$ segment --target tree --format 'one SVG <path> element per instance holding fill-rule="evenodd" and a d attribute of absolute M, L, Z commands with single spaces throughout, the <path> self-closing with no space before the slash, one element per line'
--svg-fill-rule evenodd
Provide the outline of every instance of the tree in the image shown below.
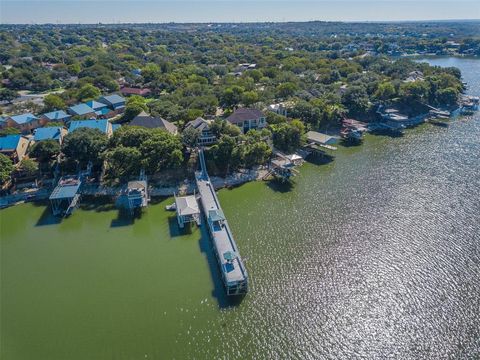
<path fill-rule="evenodd" d="M 459 93 L 455 88 L 449 87 L 447 88 L 438 90 L 436 93 L 436 102 L 442 105 L 452 105 L 456 103 L 458 99 Z"/>
<path fill-rule="evenodd" d="M 272 137 L 273 145 L 280 150 L 285 152 L 290 153 L 294 151 L 301 145 L 302 135 L 302 130 L 303 124 L 299 121 L 294 123 L 292 120 L 292 123 L 286 123 L 278 125 L 274 125 L 272 128 Z"/>
<path fill-rule="evenodd" d="M 5 101 L 8 103 L 12 103 L 13 100 L 18 97 L 18 93 L 16 91 L 9 89 L 5 88 L 1 88 L 3 89 L 0 89 L 0 101 Z"/>
<path fill-rule="evenodd" d="M 4 136 L 14 134 L 19 134 L 21 133 L 19 129 L 12 127 L 7 127 L 0 130 L 0 136 Z"/>
<path fill-rule="evenodd" d="M 293 95 L 298 88 L 297 85 L 291 82 L 286 82 L 277 86 L 276 90 L 277 92 L 277 96 L 281 98 L 286 98 Z"/>
<path fill-rule="evenodd" d="M 198 140 L 200 136 L 200 131 L 192 126 L 190 126 L 183 131 L 182 136 L 182 141 L 186 146 L 193 147 L 197 145 Z"/>
<path fill-rule="evenodd" d="M 52 159 L 52 158 L 60 153 L 60 146 L 58 142 L 49 138 L 48 140 L 41 141 L 34 144 L 34 145 L 30 151 L 30 155 L 35 158 L 39 160 L 41 163 L 46 162 Z"/>
<path fill-rule="evenodd" d="M 171 134 L 161 129 L 154 129 L 150 134 L 150 136 L 140 145 L 140 150 L 142 154 L 142 164 L 148 173 L 154 173 L 167 168 L 174 168 L 179 166 L 183 162 L 182 145 L 179 137 Z"/>
<path fill-rule="evenodd" d="M 18 175 L 29 178 L 36 176 L 38 172 L 38 163 L 31 159 L 23 159 L 20 163 L 15 171 Z"/>
<path fill-rule="evenodd" d="M 416 101 L 422 101 L 428 97 L 429 92 L 429 88 L 428 84 L 424 81 L 420 81 L 415 81 L 402 84 L 400 88 L 400 94 L 405 102 L 410 103 Z"/>
<path fill-rule="evenodd" d="M 89 84 L 84 84 L 78 91 L 76 96 L 78 101 L 87 101 L 92 100 L 98 98 L 101 94 L 101 93 L 100 89 L 99 89 L 93 85 Z"/>
<path fill-rule="evenodd" d="M 351 114 L 364 115 L 369 109 L 369 98 L 367 92 L 363 86 L 349 86 L 345 92 L 342 97 L 342 103 L 348 110 Z"/>
<path fill-rule="evenodd" d="M 48 112 L 56 110 L 61 110 L 66 108 L 66 104 L 64 100 L 59 96 L 55 94 L 50 94 L 46 96 L 45 97 L 43 101 L 44 102 L 44 106 L 43 110 L 44 112 Z"/>
<path fill-rule="evenodd" d="M 259 99 L 258 93 L 255 91 L 247 91 L 242 94 L 242 103 L 247 106 L 249 106 L 255 104 Z"/>
<path fill-rule="evenodd" d="M 62 151 L 66 157 L 84 164 L 91 160 L 94 163 L 99 163 L 102 158 L 102 152 L 106 149 L 108 140 L 106 135 L 98 129 L 84 128 L 80 128 L 65 136 L 62 146 Z"/>
<path fill-rule="evenodd" d="M 0 154 L 0 185 L 4 185 L 10 178 L 11 174 L 14 170 L 16 168 L 14 168 L 12 160 L 4 154 Z"/>
<path fill-rule="evenodd" d="M 394 86 L 391 82 L 387 81 L 386 82 L 380 83 L 374 95 L 377 98 L 381 100 L 388 100 L 392 98 L 396 95 L 396 91 Z"/>
<path fill-rule="evenodd" d="M 126 175 L 130 175 L 135 174 L 139 172 L 141 166 L 142 154 L 138 148 L 130 147 L 125 147 L 120 145 L 111 150 L 106 153 L 106 159 L 108 162 L 108 167 L 109 171 L 113 176 L 118 177 Z"/>

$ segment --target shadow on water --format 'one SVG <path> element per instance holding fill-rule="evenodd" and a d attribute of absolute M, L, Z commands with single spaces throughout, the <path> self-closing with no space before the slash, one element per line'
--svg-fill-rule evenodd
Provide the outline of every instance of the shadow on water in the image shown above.
<path fill-rule="evenodd" d="M 169 231 L 171 239 L 172 238 L 185 235 L 191 235 L 192 233 L 192 227 L 195 226 L 194 223 L 189 223 L 185 224 L 184 228 L 182 230 L 178 224 L 176 216 L 170 216 L 168 219 Z"/>
<path fill-rule="evenodd" d="M 201 232 L 201 236 L 199 243 L 200 251 L 205 254 L 211 273 L 213 284 L 214 286 L 212 292 L 213 297 L 217 300 L 220 309 L 226 309 L 233 308 L 240 305 L 245 296 L 246 295 L 232 297 L 226 295 L 226 291 L 222 281 L 222 277 L 212 244 L 208 231 L 204 223 L 203 222 L 200 228 Z"/>
<path fill-rule="evenodd" d="M 372 130 L 369 132 L 373 135 L 378 136 L 385 136 L 393 138 L 399 138 L 404 136 L 404 134 L 402 131 L 398 131 L 386 129 L 379 129 L 377 130 Z"/>
<path fill-rule="evenodd" d="M 435 126 L 445 128 L 449 127 L 449 124 L 445 122 L 439 121 L 430 121 L 430 124 Z"/>
<path fill-rule="evenodd" d="M 141 218 L 141 211 L 138 211 L 133 214 L 132 214 L 128 211 L 124 209 L 120 209 L 118 212 L 117 217 L 111 221 L 110 227 L 114 228 L 117 227 L 130 226 L 134 224 L 135 220 Z"/>
<path fill-rule="evenodd" d="M 39 206 L 44 207 L 44 209 L 40 217 L 35 225 L 36 226 L 56 225 L 61 223 L 62 222 L 62 218 L 53 215 L 51 208 L 49 205 L 48 201 L 41 201 L 39 202 L 33 202 L 34 206 Z"/>
<path fill-rule="evenodd" d="M 362 145 L 363 141 L 359 140 L 355 141 L 350 140 L 345 140 L 340 142 L 341 146 L 348 148 L 353 147 L 360 147 L 358 146 Z"/>
<path fill-rule="evenodd" d="M 306 161 L 312 164 L 317 165 L 323 165 L 328 164 L 334 161 L 335 157 L 334 155 L 328 154 L 324 152 L 322 153 L 313 153 L 309 155 L 306 159 Z"/>
<path fill-rule="evenodd" d="M 294 184 L 292 180 L 287 181 L 283 181 L 277 178 L 273 178 L 273 179 L 268 181 L 267 184 L 268 187 L 277 192 L 284 193 L 292 191 Z"/>

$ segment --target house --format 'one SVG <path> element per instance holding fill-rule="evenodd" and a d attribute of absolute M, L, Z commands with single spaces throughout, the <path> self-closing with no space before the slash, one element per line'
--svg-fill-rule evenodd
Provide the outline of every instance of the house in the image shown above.
<path fill-rule="evenodd" d="M 8 135 L 0 138 L 0 153 L 5 155 L 11 158 L 14 163 L 20 162 L 24 157 L 27 151 L 29 143 L 29 139 L 23 136 L 18 134 Z"/>
<path fill-rule="evenodd" d="M 110 118 L 116 115 L 117 113 L 110 109 L 107 104 L 105 104 L 102 102 L 92 100 L 85 103 L 85 104 L 92 108 L 95 112 L 97 118 L 105 119 L 106 118 Z"/>
<path fill-rule="evenodd" d="M 40 116 L 41 120 L 45 123 L 47 123 L 51 121 L 56 122 L 62 122 L 66 124 L 70 121 L 71 117 L 72 116 L 68 114 L 64 111 L 62 110 L 58 110 L 56 111 L 55 111 L 43 114 Z"/>
<path fill-rule="evenodd" d="M 14 127 L 19 129 L 23 132 L 28 132 L 38 127 L 42 126 L 39 118 L 30 113 L 26 113 L 24 114 L 16 115 L 5 118 L 5 122 L 7 127 Z"/>
<path fill-rule="evenodd" d="M 87 119 L 96 118 L 96 114 L 95 110 L 86 104 L 82 103 L 83 104 L 78 104 L 70 107 L 67 109 L 68 113 L 72 115 L 83 119 Z"/>
<path fill-rule="evenodd" d="M 145 97 L 149 95 L 151 92 L 151 90 L 147 88 L 138 88 L 124 87 L 120 89 L 121 94 L 125 96 L 133 95 L 137 95 Z"/>
<path fill-rule="evenodd" d="M 61 144 L 65 135 L 67 134 L 67 130 L 63 127 L 42 127 L 44 128 L 39 128 L 34 131 L 34 141 L 37 142 L 47 140 L 54 140 L 60 143 Z"/>
<path fill-rule="evenodd" d="M 69 128 L 69 132 L 73 132 L 78 129 L 81 128 L 88 128 L 97 129 L 104 133 L 109 137 L 111 136 L 113 132 L 112 125 L 109 121 L 104 119 L 100 120 L 94 120 L 86 120 L 72 121 L 70 124 Z"/>
<path fill-rule="evenodd" d="M 268 106 L 268 110 L 282 116 L 287 116 L 287 112 L 288 113 L 286 104 L 282 103 L 275 103 L 277 104 L 272 104 Z"/>
<path fill-rule="evenodd" d="M 187 123 L 184 129 L 192 128 L 198 130 L 200 134 L 196 144 L 200 146 L 209 145 L 215 143 L 217 140 L 216 136 L 212 132 L 210 128 L 211 121 L 206 120 L 200 117 L 194 120 Z"/>
<path fill-rule="evenodd" d="M 0 129 L 1 129 L 7 126 L 6 119 L 2 117 L 0 117 Z"/>
<path fill-rule="evenodd" d="M 126 102 L 124 98 L 122 96 L 115 94 L 111 95 L 105 96 L 100 97 L 98 101 L 103 103 L 110 107 L 113 110 L 117 111 L 117 113 L 119 113 L 123 111 L 125 107 Z"/>
<path fill-rule="evenodd" d="M 95 111 L 96 111 L 104 109 L 108 107 L 108 105 L 101 102 L 98 102 L 94 100 L 90 100 L 92 101 L 87 101 L 85 104 L 87 105 Z"/>
<path fill-rule="evenodd" d="M 128 125 L 135 126 L 140 126 L 152 129 L 155 128 L 161 128 L 165 130 L 174 135 L 178 134 L 178 130 L 175 125 L 160 117 L 154 117 L 148 114 L 144 111 L 143 111 L 133 119 Z"/>
<path fill-rule="evenodd" d="M 263 128 L 267 125 L 265 116 L 262 111 L 256 109 L 248 108 L 239 108 L 234 111 L 226 120 L 235 125 L 241 128 L 242 132 L 245 133 L 252 129 L 259 129 Z"/>

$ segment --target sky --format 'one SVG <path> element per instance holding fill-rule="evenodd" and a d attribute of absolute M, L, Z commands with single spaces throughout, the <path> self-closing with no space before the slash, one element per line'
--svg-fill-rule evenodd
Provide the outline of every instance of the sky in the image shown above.
<path fill-rule="evenodd" d="M 0 24 L 13 23 L 33 24 L 50 23 L 154 23 L 177 22 L 243 22 L 266 21 L 309 21 L 313 20 L 332 21 L 389 21 L 424 20 L 480 19 L 480 0 L 289 0 L 262 0 L 256 1 L 224 0 L 73 0 L 0 0 Z"/>

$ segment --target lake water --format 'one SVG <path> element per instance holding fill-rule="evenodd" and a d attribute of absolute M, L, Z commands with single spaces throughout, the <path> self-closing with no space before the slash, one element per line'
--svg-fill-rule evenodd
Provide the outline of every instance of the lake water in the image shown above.
<path fill-rule="evenodd" d="M 277 186 L 263 182 L 251 183 L 232 190 L 220 190 L 219 196 L 251 278 L 251 292 L 238 304 L 227 303 L 207 238 L 198 228 L 189 233 L 180 234 L 172 214 L 163 209 L 172 199 L 150 206 L 143 216 L 128 225 L 110 205 L 98 205 L 76 211 L 70 218 L 54 224 L 47 208 L 29 203 L 0 211 L 1 338 L 0 359 L 24 359 L 232 359 L 308 359 L 331 358 L 406 359 L 475 358 L 480 356 L 480 121 L 478 112 L 474 117 L 452 120 L 447 128 L 428 124 L 405 132 L 403 137 L 368 136 L 361 147 L 340 147 L 333 162 L 324 165 L 304 164 L 292 187 Z M 472 94 L 480 94 L 480 59 L 431 59 L 432 64 L 461 67 Z"/>

